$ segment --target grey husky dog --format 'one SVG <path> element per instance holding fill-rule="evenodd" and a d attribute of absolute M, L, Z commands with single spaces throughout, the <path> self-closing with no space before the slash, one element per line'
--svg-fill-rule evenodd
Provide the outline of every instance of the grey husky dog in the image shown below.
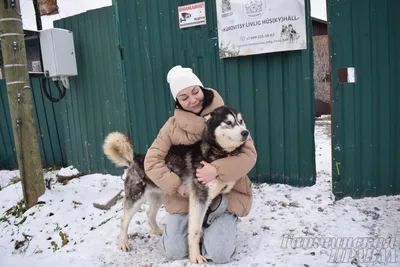
<path fill-rule="evenodd" d="M 201 140 L 192 145 L 172 145 L 165 159 L 166 166 L 180 177 L 182 181 L 189 189 L 189 224 L 188 235 L 189 257 L 191 263 L 202 263 L 207 261 L 200 253 L 200 243 L 203 222 L 208 208 L 214 198 L 220 194 L 226 194 L 232 189 L 234 183 L 223 183 L 216 179 L 205 185 L 196 179 L 196 169 L 202 167 L 201 161 L 211 162 L 221 158 L 239 154 L 242 145 L 251 137 L 241 114 L 233 108 L 223 106 L 204 116 L 205 128 Z M 113 132 L 106 137 L 103 146 L 104 154 L 117 166 L 126 167 L 124 210 L 121 225 L 118 246 L 123 251 L 131 250 L 128 240 L 128 226 L 133 216 L 145 201 L 149 202 L 149 208 L 147 212 L 148 221 L 153 233 L 162 236 L 162 231 L 156 221 L 156 215 L 162 204 L 162 191 L 155 183 L 146 176 L 144 169 L 144 154 L 136 154 L 130 141 L 126 135 L 118 132 Z"/>

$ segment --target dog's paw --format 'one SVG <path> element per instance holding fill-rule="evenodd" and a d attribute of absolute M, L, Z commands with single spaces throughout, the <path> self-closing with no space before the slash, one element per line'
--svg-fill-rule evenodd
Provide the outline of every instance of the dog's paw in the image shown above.
<path fill-rule="evenodd" d="M 158 227 L 154 229 L 152 229 L 153 234 L 160 236 L 164 235 L 163 234 L 163 230 L 159 227 Z"/>
<path fill-rule="evenodd" d="M 207 259 L 201 255 L 199 254 L 195 255 L 192 255 L 188 258 L 190 258 L 190 262 L 193 264 L 199 264 L 206 263 L 207 261 Z"/>
<path fill-rule="evenodd" d="M 131 250 L 131 247 L 129 243 L 127 238 L 120 238 L 118 244 L 118 248 L 123 251 L 126 252 Z"/>

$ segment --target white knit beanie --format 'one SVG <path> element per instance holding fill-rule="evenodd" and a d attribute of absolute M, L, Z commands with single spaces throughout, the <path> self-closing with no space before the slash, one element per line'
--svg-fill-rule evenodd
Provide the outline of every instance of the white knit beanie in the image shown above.
<path fill-rule="evenodd" d="M 170 86 L 171 93 L 175 101 L 176 97 L 180 91 L 190 86 L 194 86 L 197 85 L 203 87 L 203 85 L 199 78 L 194 74 L 191 68 L 182 68 L 182 66 L 181 65 L 177 65 L 170 70 L 167 75 L 167 80 Z"/>

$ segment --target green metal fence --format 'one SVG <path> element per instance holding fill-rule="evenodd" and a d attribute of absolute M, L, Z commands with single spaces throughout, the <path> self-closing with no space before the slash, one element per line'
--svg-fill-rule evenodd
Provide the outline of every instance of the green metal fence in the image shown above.
<path fill-rule="evenodd" d="M 258 153 L 258 160 L 256 166 L 251 173 L 251 180 L 262 182 L 278 182 L 301 186 L 311 185 L 315 183 L 314 119 L 313 50 L 309 0 L 306 0 L 307 28 L 307 50 L 266 54 L 219 60 L 215 1 L 206 2 L 207 25 L 182 30 L 179 29 L 177 7 L 194 1 L 140 1 L 116 0 L 114 2 L 123 48 L 123 64 L 125 75 L 133 140 L 137 151 L 144 152 L 150 146 L 160 128 L 173 113 L 172 103 L 165 75 L 171 67 L 178 64 L 191 67 L 207 87 L 211 87 L 219 91 L 227 104 L 239 109 L 243 112 L 255 140 Z"/>
<path fill-rule="evenodd" d="M 400 194 L 400 118 L 399 114 L 400 86 L 399 78 L 400 72 L 400 53 L 398 47 L 400 40 L 400 26 L 398 22 L 398 12 L 400 8 L 400 1 L 392 0 L 375 1 L 371 0 L 328 0 L 328 7 L 331 55 L 332 78 L 332 131 L 333 165 L 333 192 L 338 198 L 349 196 L 358 198 L 383 195 Z M 356 74 L 356 83 L 338 83 L 337 69 L 354 66 Z"/>
<path fill-rule="evenodd" d="M 42 83 L 40 78 L 31 78 L 31 86 L 33 94 L 33 99 L 35 115 L 35 121 L 42 163 L 43 167 L 58 166 L 65 166 L 67 159 L 65 145 L 63 120 L 62 119 L 62 104 L 58 103 L 53 103 L 46 98 L 42 90 Z M 0 169 L 14 169 L 18 168 L 17 158 L 16 154 L 10 114 L 8 100 L 6 83 L 5 80 L 0 80 L 0 165 Z M 49 92 L 56 92 L 55 87 L 52 82 L 48 84 Z"/>
<path fill-rule="evenodd" d="M 107 172 L 116 173 L 117 171 L 104 156 L 102 145 L 105 137 L 109 132 L 117 130 L 126 133 L 128 128 L 128 115 L 126 111 L 126 100 L 118 49 L 116 26 L 112 7 L 105 7 L 60 20 L 55 22 L 55 27 L 67 29 L 73 32 L 78 71 L 78 76 L 69 78 L 70 84 L 64 102 L 64 127 L 66 143 L 67 162 L 85 173 Z"/>
<path fill-rule="evenodd" d="M 215 3 L 207 3 L 207 25 L 179 31 L 177 16 L 177 7 L 190 1 L 137 1 L 117 0 L 113 6 L 90 11 L 57 21 L 54 26 L 73 31 L 79 76 L 69 78 L 71 86 L 61 104 L 67 163 L 86 173 L 113 173 L 117 171 L 103 155 L 102 146 L 104 138 L 109 132 L 117 130 L 127 133 L 132 137 L 136 151 L 144 153 L 151 144 L 160 128 L 173 113 L 172 101 L 166 81 L 166 73 L 173 66 L 179 64 L 191 67 L 199 75 L 206 86 L 218 90 L 227 104 L 242 110 L 256 143 L 259 160 L 250 175 L 253 181 L 264 182 L 278 182 L 301 186 L 311 185 L 315 183 L 313 79 L 313 51 L 309 1 L 306 1 L 307 23 L 307 50 L 267 54 L 220 60 L 218 52 Z"/>
<path fill-rule="evenodd" d="M 0 169 L 7 168 L 9 169 L 18 167 L 16 152 L 15 149 L 13 133 L 10 114 L 8 100 L 6 82 L 5 80 L 0 80 L 0 141 Z"/>
<path fill-rule="evenodd" d="M 261 182 L 280 182 L 298 186 L 315 184 L 314 118 L 313 51 L 309 0 L 306 1 L 308 50 L 266 54 L 219 60 L 217 45 L 215 3 L 206 3 L 208 25 L 180 30 L 177 19 L 177 7 L 193 1 L 140 1 L 114 0 L 114 6 L 91 11 L 57 21 L 54 26 L 73 30 L 78 63 L 78 76 L 70 78 L 71 88 L 67 90 L 66 98 L 59 104 L 53 104 L 42 96 L 38 79 L 32 82 L 42 161 L 49 165 L 68 162 L 86 173 L 104 172 L 114 173 L 118 170 L 104 157 L 101 147 L 105 136 L 110 132 L 116 130 L 131 134 L 137 152 L 144 152 L 150 146 L 162 124 L 174 113 L 166 78 L 167 71 L 173 66 L 179 64 L 193 68 L 205 85 L 219 91 L 227 104 L 236 107 L 243 112 L 254 137 L 259 156 L 257 164 L 251 174 L 251 180 Z M 333 192 L 339 198 L 344 196 L 361 197 L 400 193 L 400 171 L 397 163 L 400 159 L 400 119 L 397 104 L 400 99 L 399 69 L 400 55 L 397 48 L 400 36 L 400 27 L 396 20 L 396 12 L 400 7 L 400 2 L 393 0 L 384 0 L 378 5 L 376 1 L 344 0 L 328 0 L 328 6 L 332 76 L 332 104 Z M 16 160 L 4 81 L 0 85 L 0 129 L 0 163 L 4 167 L 16 167 Z M 356 67 L 356 84 L 337 83 L 337 68 Z"/>

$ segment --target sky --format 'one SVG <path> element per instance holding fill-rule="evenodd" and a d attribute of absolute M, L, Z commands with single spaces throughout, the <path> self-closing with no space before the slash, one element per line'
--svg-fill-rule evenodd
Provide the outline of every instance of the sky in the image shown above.
<path fill-rule="evenodd" d="M 112 0 L 58 0 L 57 2 L 59 9 L 59 14 L 48 16 L 42 16 L 42 28 L 44 29 L 53 28 L 53 20 L 58 20 L 62 18 L 67 17 L 81 13 L 90 10 L 112 5 Z M 20 0 L 22 4 L 21 7 L 21 11 L 23 19 L 23 28 L 26 30 L 35 30 L 37 29 L 36 25 L 34 8 L 33 7 L 32 0 Z"/>
<path fill-rule="evenodd" d="M 310 0 L 311 4 L 311 16 L 319 19 L 327 21 L 327 14 L 326 1 L 328 0 Z"/>

